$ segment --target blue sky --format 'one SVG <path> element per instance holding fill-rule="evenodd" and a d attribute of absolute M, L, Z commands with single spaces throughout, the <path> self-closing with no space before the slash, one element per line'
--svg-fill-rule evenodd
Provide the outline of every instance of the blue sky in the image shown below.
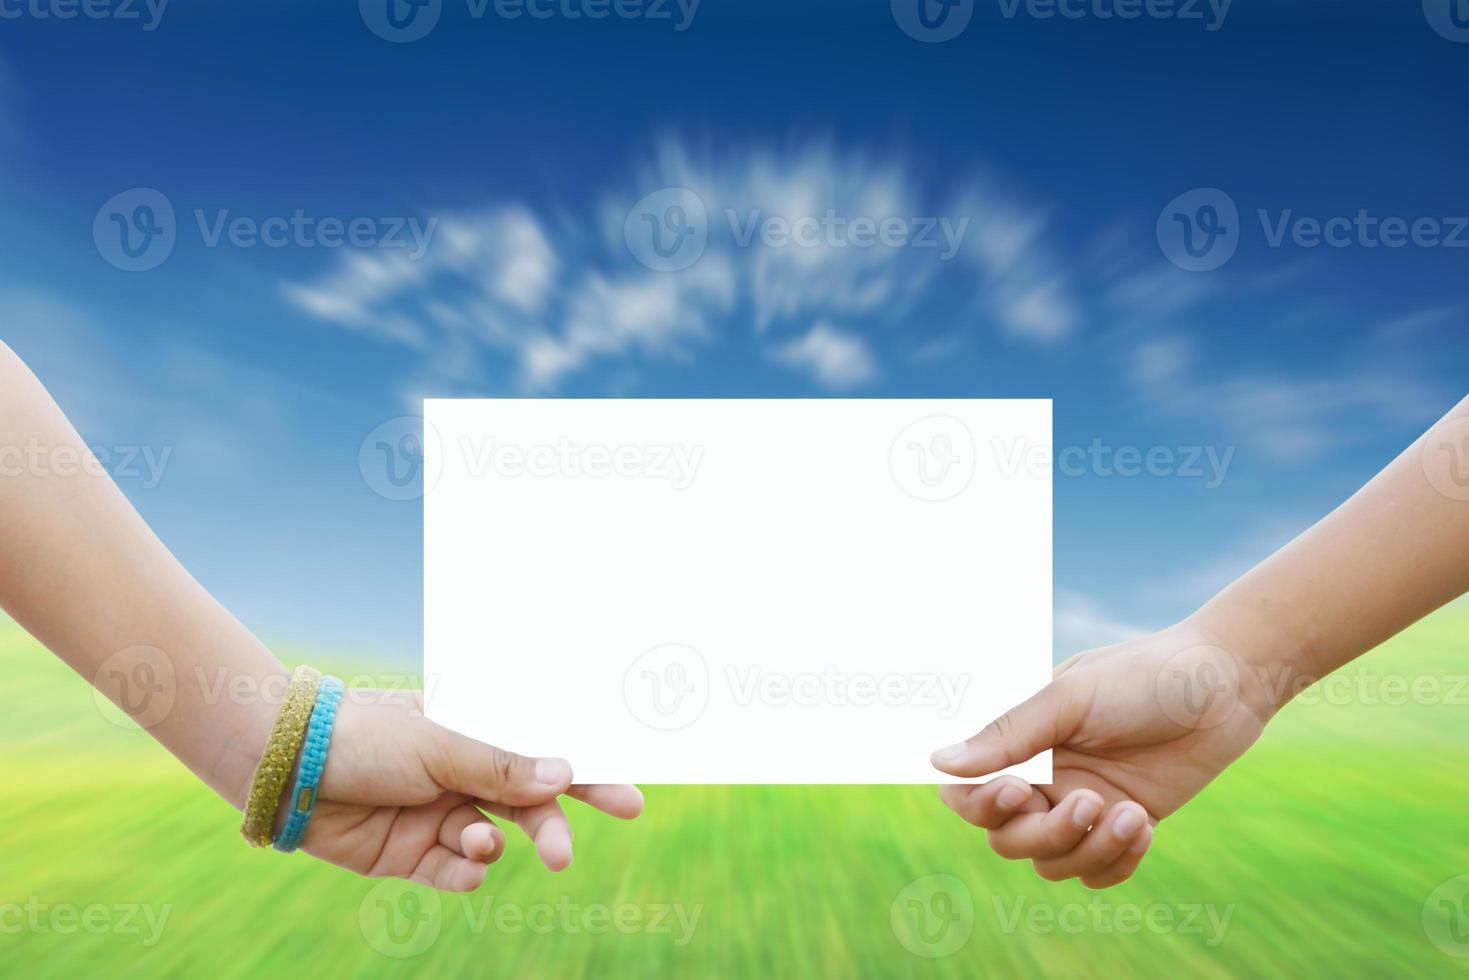
<path fill-rule="evenodd" d="M 1229 453 L 1224 474 L 1116 476 L 1085 465 L 1056 476 L 1057 652 L 1172 621 L 1341 500 L 1465 393 L 1469 250 L 1464 185 L 1469 45 L 1430 3 L 1235 0 L 1222 19 L 1104 17 L 1114 0 L 1088 0 L 1078 17 L 1038 17 L 1047 8 L 979 0 L 957 37 L 929 44 L 904 33 L 888 0 L 768 3 L 709 0 L 656 17 L 570 18 L 587 0 L 566 0 L 544 19 L 443 0 L 424 38 L 393 44 L 369 30 L 372 5 L 174 1 L 136 18 L 40 17 L 56 0 L 26 0 L 0 23 L 0 334 L 37 368 L 92 444 L 113 449 L 119 470 L 129 446 L 169 453 L 162 477 L 122 472 L 120 483 L 177 554 L 241 617 L 271 641 L 416 658 L 421 627 L 420 506 L 375 494 L 358 469 L 364 437 L 427 395 L 1054 397 L 1057 446 Z M 653 269 L 626 220 L 645 196 L 672 186 L 694 193 L 708 243 L 685 269 Z M 173 209 L 171 248 L 153 269 L 130 271 L 106 238 L 114 213 L 131 222 L 144 187 Z M 1204 220 L 1202 187 L 1224 192 L 1236 251 L 1216 268 L 1192 272 L 1165 230 Z M 827 215 L 895 219 L 906 236 L 873 247 L 842 231 L 812 246 L 779 242 L 768 221 Z M 1358 217 L 1420 228 L 1416 241 L 1390 248 L 1338 220 L 1339 244 L 1314 244 L 1310 222 Z M 313 230 L 273 247 L 226 229 L 285 227 L 298 212 Z M 320 220 L 367 220 L 364 244 L 331 247 Z"/>

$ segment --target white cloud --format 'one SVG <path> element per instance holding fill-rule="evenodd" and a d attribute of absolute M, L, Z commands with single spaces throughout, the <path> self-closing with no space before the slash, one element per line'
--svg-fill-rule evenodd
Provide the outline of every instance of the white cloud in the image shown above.
<path fill-rule="evenodd" d="M 1021 339 L 1050 343 L 1070 337 L 1081 324 L 1082 314 L 1073 297 L 1069 273 L 1043 239 L 1049 216 L 1045 211 L 1015 204 L 1015 195 L 1000 192 L 989 185 L 977 182 L 964 190 L 951 210 L 970 218 L 963 254 L 980 274 L 980 299 L 1004 331 Z"/>
<path fill-rule="evenodd" d="M 1053 604 L 1053 646 L 1059 660 L 1081 651 L 1114 644 L 1150 633 L 1152 629 L 1114 616 L 1093 598 L 1072 590 L 1059 589 L 1055 592 Z"/>
<path fill-rule="evenodd" d="M 1426 426 L 1441 406 L 1432 387 L 1389 366 L 1368 364 L 1354 370 L 1304 378 L 1271 371 L 1244 371 L 1222 376 L 1207 373 L 1194 343 L 1178 334 L 1143 341 L 1131 352 L 1130 379 L 1145 399 L 1179 417 L 1201 418 L 1219 424 L 1234 439 L 1278 462 L 1305 464 L 1335 448 L 1355 442 L 1365 429 L 1357 420 L 1365 417 L 1376 422 L 1422 420 Z"/>
<path fill-rule="evenodd" d="M 808 371 L 825 387 L 839 389 L 852 387 L 872 379 L 877 374 L 876 361 L 866 343 L 858 336 L 840 331 L 824 323 L 819 323 L 803 336 L 778 346 L 772 354 L 778 362 L 787 366 Z"/>
<path fill-rule="evenodd" d="M 663 354 L 680 348 L 683 343 L 705 339 L 711 332 L 710 316 L 727 312 L 734 297 L 733 274 L 728 264 L 713 256 L 677 276 L 646 272 L 610 280 L 594 273 L 572 296 L 566 308 L 564 329 L 558 334 L 543 331 L 530 338 L 521 351 L 524 374 L 534 388 L 551 388 L 566 374 L 581 368 L 590 358 L 634 350 Z"/>
<path fill-rule="evenodd" d="M 926 193 L 903 166 L 826 143 L 784 152 L 747 149 L 699 155 L 673 139 L 657 142 L 650 161 L 604 191 L 593 227 L 600 231 L 600 250 L 580 232 L 575 216 L 549 223 L 523 204 L 442 216 L 426 254 L 417 260 L 404 253 L 350 253 L 313 280 L 283 285 L 286 300 L 311 316 L 419 352 L 414 369 L 448 384 L 479 383 L 494 362 L 509 362 L 508 387 L 549 391 L 602 358 L 690 356 L 730 327 L 747 329 L 774 363 L 804 368 L 829 388 L 851 387 L 879 374 L 877 359 L 857 335 L 873 327 L 894 327 L 929 311 L 983 310 L 1005 334 L 1050 343 L 1073 334 L 1081 319 L 1068 281 L 1043 245 L 1045 214 L 1019 205 L 992 184 L 966 183 L 945 203 Z M 680 272 L 653 271 L 637 264 L 623 236 L 628 210 L 647 193 L 672 186 L 696 193 L 706 212 L 708 244 L 700 259 Z M 852 222 L 897 220 L 907 235 L 902 241 L 853 237 Z M 821 229 L 815 240 L 776 242 L 762 232 L 779 224 L 788 229 L 801 221 Z M 810 329 L 806 336 L 790 341 L 792 329 Z"/>

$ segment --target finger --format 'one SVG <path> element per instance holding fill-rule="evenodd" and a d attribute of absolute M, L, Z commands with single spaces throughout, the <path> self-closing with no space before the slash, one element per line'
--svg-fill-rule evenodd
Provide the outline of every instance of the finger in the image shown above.
<path fill-rule="evenodd" d="M 948 784 L 940 787 L 940 796 L 946 805 L 969 823 L 989 829 L 997 828 L 1021 813 L 1044 813 L 1048 806 L 1044 797 L 1023 780 L 1013 776 L 1003 776 L 982 784 Z"/>
<path fill-rule="evenodd" d="M 468 803 L 461 803 L 454 806 L 443 815 L 439 823 L 437 837 L 438 843 L 460 854 L 465 854 L 462 846 L 463 832 L 478 823 L 488 823 L 488 819 L 475 807 Z"/>
<path fill-rule="evenodd" d="M 466 892 L 475 890 L 483 883 L 487 872 L 487 864 L 472 860 L 456 853 L 445 846 L 437 844 L 427 852 L 409 877 L 414 880 L 425 881 L 438 890 L 454 892 Z"/>
<path fill-rule="evenodd" d="M 547 803 L 524 807 L 510 807 L 485 801 L 480 801 L 490 812 L 514 821 L 534 844 L 539 858 L 550 871 L 562 871 L 572 863 L 572 832 L 569 823 L 558 801 L 553 800 Z"/>
<path fill-rule="evenodd" d="M 584 784 L 571 786 L 568 795 L 610 815 L 622 819 L 633 819 L 641 814 L 644 804 L 643 794 L 636 786 L 621 784 Z"/>
<path fill-rule="evenodd" d="M 467 825 L 461 833 L 460 847 L 465 857 L 488 864 L 496 863 L 503 855 L 507 844 L 504 833 L 489 820 Z"/>
<path fill-rule="evenodd" d="M 1002 715 L 968 740 L 933 752 L 931 763 L 941 771 L 960 777 L 977 777 L 991 774 L 1023 762 L 1063 741 L 1075 727 L 1078 703 L 1061 684 L 1053 682 L 1030 699 Z"/>
<path fill-rule="evenodd" d="M 1126 801 L 1112 807 L 1100 823 L 1091 830 L 1077 847 L 1065 854 L 1052 858 L 1035 860 L 1035 869 L 1042 878 L 1053 881 L 1086 876 L 1102 872 L 1123 856 L 1124 852 L 1148 828 L 1148 815 L 1138 803 Z"/>
<path fill-rule="evenodd" d="M 425 758 L 431 777 L 444 788 L 474 797 L 521 806 L 540 803 L 554 798 L 570 786 L 572 777 L 571 766 L 564 759 L 527 757 L 442 729 L 437 729 Z"/>
<path fill-rule="evenodd" d="M 1022 815 L 989 832 L 988 841 L 992 849 L 1001 856 L 1010 859 L 1042 859 L 1058 857 L 1071 851 L 1082 841 L 1088 830 L 1102 814 L 1104 805 L 1100 795 L 1090 790 L 1078 790 L 1069 794 L 1055 807 L 1048 812 Z"/>
<path fill-rule="evenodd" d="M 1134 874 L 1150 847 L 1155 833 L 1153 826 L 1145 826 L 1144 830 L 1128 847 L 1123 855 L 1102 871 L 1095 874 L 1083 876 L 1081 880 L 1086 887 L 1094 889 L 1107 888 L 1125 881 Z"/>
<path fill-rule="evenodd" d="M 457 807 L 446 816 L 439 829 L 438 842 L 443 846 L 469 859 L 487 864 L 495 863 L 503 854 L 506 842 L 504 833 L 471 804 L 464 804 Z"/>

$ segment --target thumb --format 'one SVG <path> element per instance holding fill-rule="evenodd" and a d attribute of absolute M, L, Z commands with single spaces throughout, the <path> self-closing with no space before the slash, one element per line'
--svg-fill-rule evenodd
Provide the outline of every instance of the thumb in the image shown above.
<path fill-rule="evenodd" d="M 569 789 L 572 779 L 572 769 L 564 759 L 527 757 L 438 727 L 430 739 L 424 757 L 426 768 L 435 782 L 445 789 L 480 799 L 516 806 L 533 805 L 549 801 Z"/>
<path fill-rule="evenodd" d="M 1063 741 L 1075 727 L 1076 704 L 1060 681 L 1054 681 L 1030 699 L 1003 714 L 969 739 L 934 752 L 930 760 L 936 768 L 951 775 L 968 778 L 985 776 L 1024 762 Z"/>

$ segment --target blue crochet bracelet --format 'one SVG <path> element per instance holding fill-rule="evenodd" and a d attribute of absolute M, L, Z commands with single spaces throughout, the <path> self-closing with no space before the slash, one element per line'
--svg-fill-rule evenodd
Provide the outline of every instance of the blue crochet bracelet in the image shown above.
<path fill-rule="evenodd" d="M 311 714 L 303 743 L 297 777 L 289 802 L 290 811 L 282 830 L 272 843 L 276 850 L 289 853 L 298 848 L 305 833 L 312 814 L 329 747 L 332 732 L 344 686 L 339 678 L 328 676 L 322 679 Z"/>

